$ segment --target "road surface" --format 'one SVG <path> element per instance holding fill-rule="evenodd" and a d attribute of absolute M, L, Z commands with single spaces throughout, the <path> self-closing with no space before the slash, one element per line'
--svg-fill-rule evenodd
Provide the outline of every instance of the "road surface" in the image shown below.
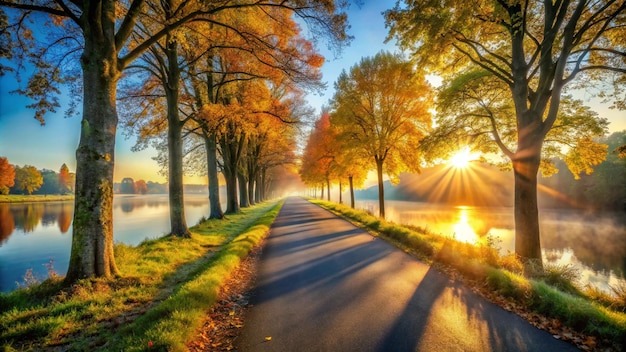
<path fill-rule="evenodd" d="M 291 352 L 326 351 L 394 351 L 578 351 L 573 345 L 553 338 L 550 334 L 534 327 L 521 318 L 489 302 L 436 270 L 327 211 L 300 198 L 288 198 L 274 224 L 260 260 L 256 287 L 242 333 L 234 343 L 238 351 L 268 351 Z"/>

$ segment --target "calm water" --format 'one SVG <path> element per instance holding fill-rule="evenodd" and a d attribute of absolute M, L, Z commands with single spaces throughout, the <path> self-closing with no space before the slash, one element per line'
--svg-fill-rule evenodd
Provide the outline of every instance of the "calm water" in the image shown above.
<path fill-rule="evenodd" d="M 55 271 L 62 275 L 67 271 L 71 243 L 73 202 L 49 202 L 47 203 L 9 204 L 0 203 L 0 293 L 15 289 L 18 283 L 23 283 L 23 276 L 30 268 L 38 279 L 48 278 L 46 264 L 52 262 Z M 550 210 L 541 210 L 540 215 L 544 259 L 548 262 L 575 265 L 581 273 L 581 280 L 608 291 L 608 285 L 614 285 L 623 278 L 626 270 L 626 218 L 623 213 L 590 214 L 575 210 Z M 425 203 L 388 201 L 386 205 L 387 218 L 398 223 L 411 224 L 425 228 L 431 231 L 472 243 L 483 241 L 488 237 L 497 238 L 501 253 L 514 251 L 513 208 L 458 207 Z M 159 237 L 169 231 L 169 208 L 167 195 L 131 196 L 115 196 L 114 203 L 114 241 L 135 245 L 147 238 Z M 186 215 L 189 226 L 196 224 L 202 216 L 208 215 L 208 195 L 185 195 Z M 378 201 L 357 201 L 357 207 L 378 214 Z"/>
<path fill-rule="evenodd" d="M 26 271 L 30 268 L 37 279 L 47 279 L 47 265 L 51 260 L 55 271 L 61 275 L 65 274 L 69 265 L 72 231 L 73 202 L 54 202 L 14 204 L 0 203 L 0 292 L 6 292 L 17 288 L 17 283 L 23 283 Z M 169 232 L 169 205 L 167 195 L 136 196 L 132 195 L 116 195 L 114 199 L 113 212 L 114 241 L 134 245 L 138 244 L 147 238 L 159 237 Z M 196 225 L 202 216 L 208 216 L 208 195 L 185 195 L 185 215 L 189 226 Z"/>
<path fill-rule="evenodd" d="M 571 264 L 578 269 L 582 285 L 589 283 L 607 292 L 611 292 L 609 285 L 615 285 L 619 282 L 624 283 L 624 274 L 626 270 L 626 213 L 606 213 L 594 214 L 579 210 L 565 209 L 540 209 L 541 239 L 544 263 Z M 513 208 L 507 207 L 498 208 L 490 207 L 459 207 L 427 203 L 394 201 L 386 201 L 385 206 L 387 220 L 398 223 L 419 226 L 432 232 L 454 237 L 459 240 L 471 243 L 485 243 L 489 237 L 496 240 L 496 245 L 503 255 L 514 251 L 514 225 Z M 378 215 L 378 201 L 356 201 L 356 207 Z"/>

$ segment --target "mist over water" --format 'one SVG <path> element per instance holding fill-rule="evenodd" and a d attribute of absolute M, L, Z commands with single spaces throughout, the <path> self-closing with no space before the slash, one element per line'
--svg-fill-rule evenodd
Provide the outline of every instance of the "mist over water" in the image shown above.
<path fill-rule="evenodd" d="M 591 213 L 580 210 L 564 209 L 540 209 L 541 239 L 545 263 L 570 264 L 579 269 L 582 284 L 589 283 L 605 291 L 610 292 L 609 286 L 623 281 L 626 270 L 626 218 L 623 213 Z M 18 203 L 0 203 L 0 292 L 15 290 L 29 268 L 39 280 L 47 279 L 47 265 L 52 260 L 55 272 L 63 276 L 68 268 L 72 233 L 73 202 Z M 513 208 L 504 206 L 488 207 L 447 205 L 434 203 L 406 201 L 386 201 L 387 219 L 398 223 L 419 226 L 430 231 L 471 243 L 482 243 L 489 237 L 500 239 L 496 243 L 503 255 L 514 250 Z M 147 238 L 157 238 L 169 231 L 169 207 L 167 195 L 116 195 L 114 199 L 114 241 L 135 245 Z M 209 215 L 207 194 L 197 195 L 185 195 L 185 212 L 189 227 L 195 225 L 201 217 Z M 378 200 L 359 200 L 356 207 L 378 214 Z"/>
<path fill-rule="evenodd" d="M 626 218 L 623 212 L 607 212 L 595 213 L 574 209 L 540 209 L 539 214 L 543 258 L 545 263 L 574 266 L 579 272 L 581 285 L 590 284 L 606 292 L 611 292 L 610 286 L 624 281 L 624 275 L 626 271 Z M 421 227 L 433 233 L 453 237 L 458 240 L 476 244 L 485 243 L 489 237 L 494 241 L 501 254 L 514 253 L 514 215 L 512 207 L 483 207 L 459 206 L 431 203 L 403 201 L 385 201 L 386 219 L 401 224 L 408 224 Z M 355 203 L 357 208 L 366 210 L 373 214 L 378 214 L 378 200 L 360 200 Z"/>

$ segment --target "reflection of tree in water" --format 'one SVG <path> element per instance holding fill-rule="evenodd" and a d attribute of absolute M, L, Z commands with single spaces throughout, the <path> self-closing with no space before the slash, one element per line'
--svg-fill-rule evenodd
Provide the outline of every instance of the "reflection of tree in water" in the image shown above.
<path fill-rule="evenodd" d="M 4 243 L 12 233 L 15 227 L 14 218 L 12 212 L 11 212 L 8 204 L 0 204 L 0 244 Z"/>
<path fill-rule="evenodd" d="M 34 230 L 41 220 L 43 216 L 44 212 L 44 205 L 39 203 L 33 203 L 31 204 L 26 204 L 14 212 L 14 217 L 16 225 L 16 228 L 22 229 L 25 233 L 34 231 Z"/>
<path fill-rule="evenodd" d="M 58 218 L 57 220 L 61 233 L 67 233 L 72 222 L 73 212 L 73 203 L 62 203 L 60 211 L 58 214 Z"/>
<path fill-rule="evenodd" d="M 50 203 L 31 203 L 9 204 L 0 204 L 0 243 L 6 241 L 16 228 L 26 233 L 35 231 L 36 227 L 40 224 L 44 227 L 48 227 L 58 225 L 61 232 L 66 233 L 71 225 L 73 214 L 73 202 L 52 202 Z"/>
<path fill-rule="evenodd" d="M 136 209 L 137 209 L 151 205 L 151 202 L 142 197 L 127 197 L 119 199 L 119 205 L 123 213 L 129 213 Z M 157 204 L 161 204 L 164 202 L 160 202 Z"/>
<path fill-rule="evenodd" d="M 43 203 L 43 214 L 41 220 L 42 225 L 45 227 L 53 226 L 56 223 L 57 219 L 58 208 L 60 203 Z"/>
<path fill-rule="evenodd" d="M 129 213 L 133 211 L 134 209 L 134 205 L 132 202 L 128 201 L 124 201 L 120 204 L 121 210 L 125 213 Z"/>

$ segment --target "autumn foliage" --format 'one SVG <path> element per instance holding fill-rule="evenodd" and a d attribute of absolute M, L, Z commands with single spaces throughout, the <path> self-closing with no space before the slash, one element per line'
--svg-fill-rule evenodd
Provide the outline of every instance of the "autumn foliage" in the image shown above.
<path fill-rule="evenodd" d="M 13 165 L 9 164 L 7 157 L 0 157 L 0 194 L 8 194 L 11 187 L 13 187 L 15 180 L 15 169 Z"/>

